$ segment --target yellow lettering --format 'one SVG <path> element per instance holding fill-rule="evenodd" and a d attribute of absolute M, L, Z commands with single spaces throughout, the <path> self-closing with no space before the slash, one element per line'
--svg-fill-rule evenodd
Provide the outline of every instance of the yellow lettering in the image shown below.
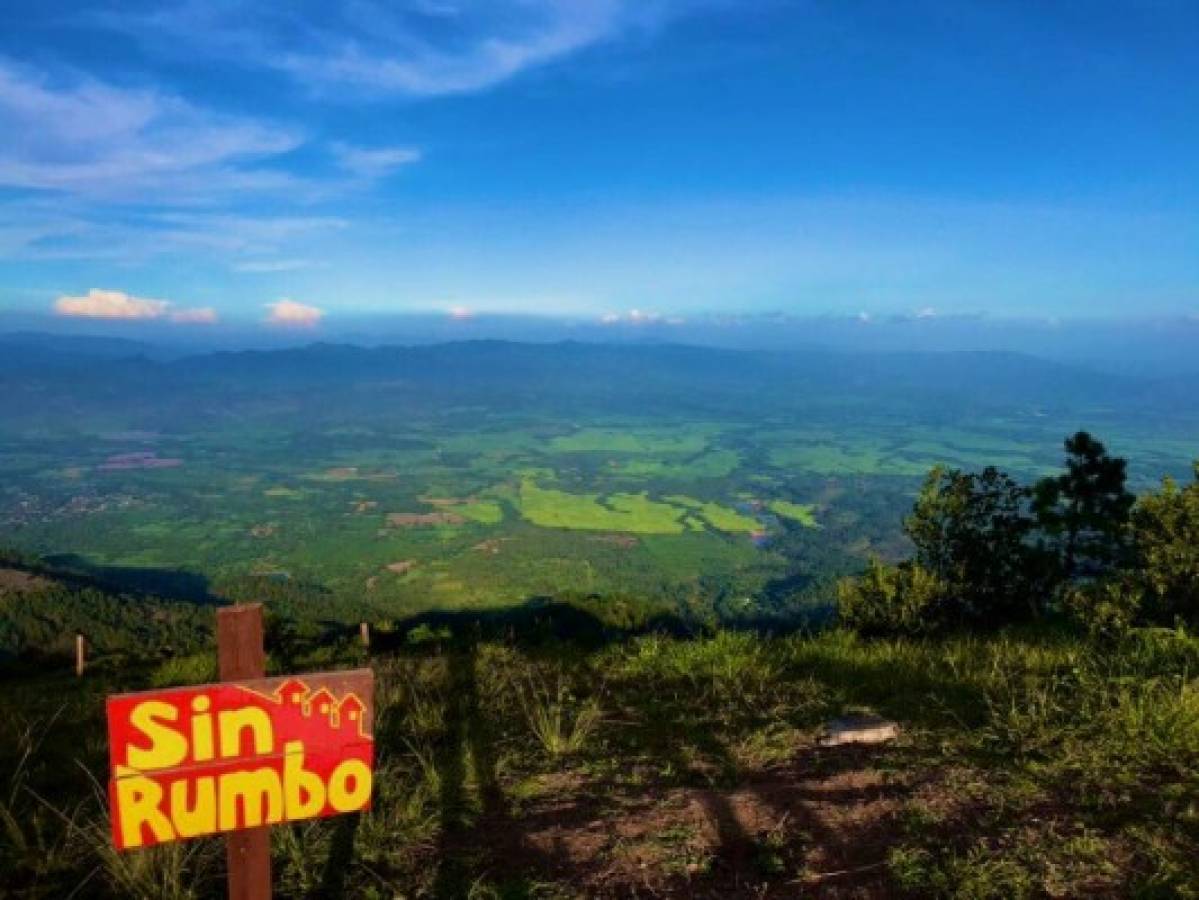
<path fill-rule="evenodd" d="M 127 749 L 127 761 L 130 768 L 145 771 L 169 768 L 182 762 L 187 754 L 188 745 L 183 735 L 159 720 L 174 721 L 178 718 L 178 710 L 170 704 L 159 701 L 147 700 L 134 707 L 130 715 L 130 723 L 150 739 L 150 747 L 144 750 L 131 745 Z"/>
<path fill-rule="evenodd" d="M 339 812 L 349 812 L 363 808 L 371 795 L 372 787 L 372 773 L 363 761 L 355 759 L 349 759 L 342 762 L 333 770 L 328 783 L 328 801 Z"/>
<path fill-rule="evenodd" d="M 193 715 L 191 729 L 192 753 L 193 759 L 198 762 L 210 760 L 214 758 L 213 742 L 214 732 L 211 714 L 208 711 L 211 705 L 210 697 L 201 695 L 194 698 L 192 702 Z"/>
<path fill-rule="evenodd" d="M 265 711 L 254 707 L 247 707 L 242 709 L 221 711 L 218 715 L 221 757 L 226 758 L 233 758 L 241 755 L 241 732 L 246 729 L 250 730 L 254 747 L 253 753 L 261 756 L 273 752 L 273 732 L 270 718 Z"/>
<path fill-rule="evenodd" d="M 284 786 L 286 819 L 295 820 L 317 817 L 323 809 L 326 801 L 326 794 L 324 784 L 320 776 L 303 768 L 304 760 L 303 742 L 299 741 L 293 741 L 285 743 L 284 769 Z"/>
<path fill-rule="evenodd" d="M 156 842 L 174 841 L 175 833 L 170 820 L 159 807 L 164 796 L 161 787 L 151 779 L 140 775 L 127 775 L 116 780 L 117 805 L 119 812 L 122 846 L 126 848 L 135 848 L 143 845 L 143 826 L 149 828 Z"/>
<path fill-rule="evenodd" d="M 219 827 L 222 832 L 240 827 L 252 827 L 265 824 L 274 824 L 282 821 L 282 789 L 278 774 L 267 767 L 254 770 L 228 773 L 220 776 L 219 797 Z M 238 811 L 239 800 L 242 808 L 242 815 L 239 822 Z"/>
<path fill-rule="evenodd" d="M 179 836 L 185 838 L 214 833 L 217 829 L 217 813 L 215 779 L 211 776 L 203 776 L 193 779 L 180 779 L 170 785 L 170 815 Z M 189 789 L 194 784 L 194 802 L 189 805 L 188 801 Z"/>

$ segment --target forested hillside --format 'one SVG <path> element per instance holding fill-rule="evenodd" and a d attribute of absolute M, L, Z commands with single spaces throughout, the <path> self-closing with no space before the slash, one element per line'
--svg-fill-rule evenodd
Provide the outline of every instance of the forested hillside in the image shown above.
<path fill-rule="evenodd" d="M 18 552 L 0 550 L 0 666 L 17 670 L 61 667 L 65 660 L 74 658 L 76 635 L 85 634 L 90 655 L 96 654 L 108 659 L 158 660 L 173 655 L 190 653 L 210 643 L 212 630 L 211 610 L 186 600 L 163 599 L 147 594 L 121 591 L 84 574 L 69 572 Z"/>

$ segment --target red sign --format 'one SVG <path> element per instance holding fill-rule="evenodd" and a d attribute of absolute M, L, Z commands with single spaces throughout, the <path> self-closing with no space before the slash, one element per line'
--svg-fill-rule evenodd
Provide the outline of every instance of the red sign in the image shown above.
<path fill-rule="evenodd" d="M 373 749 L 373 673 L 368 669 L 349 671 L 226 683 L 112 696 L 107 701 L 111 775 L 109 790 L 114 843 L 121 850 L 219 833 L 368 809 L 372 791 Z"/>

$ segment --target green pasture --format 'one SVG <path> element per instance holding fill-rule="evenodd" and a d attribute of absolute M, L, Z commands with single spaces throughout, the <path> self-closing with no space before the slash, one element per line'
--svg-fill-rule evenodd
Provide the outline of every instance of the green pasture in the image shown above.
<path fill-rule="evenodd" d="M 820 528 L 815 516 L 815 504 L 799 504 L 783 500 L 772 500 L 767 505 L 768 509 L 780 517 L 796 521 L 808 528 Z"/>
<path fill-rule="evenodd" d="M 521 482 L 519 494 L 519 511 L 525 519 L 543 527 L 638 533 L 677 534 L 682 532 L 681 512 L 676 506 L 650 500 L 646 494 L 609 494 L 602 501 L 599 494 L 578 494 L 541 487 L 532 479 L 527 478 Z"/>
<path fill-rule="evenodd" d="M 684 507 L 693 512 L 712 527 L 725 532 L 751 532 L 759 530 L 762 526 L 756 519 L 729 508 L 713 502 L 707 502 L 684 496 L 675 495 L 664 498 L 668 501 Z"/>

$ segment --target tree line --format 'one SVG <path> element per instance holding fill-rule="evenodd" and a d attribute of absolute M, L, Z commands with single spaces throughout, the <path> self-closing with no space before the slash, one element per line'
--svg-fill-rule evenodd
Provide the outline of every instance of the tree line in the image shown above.
<path fill-rule="evenodd" d="M 1199 461 L 1195 465 L 1195 480 L 1183 487 L 1167 476 L 1158 490 L 1136 498 L 1127 488 L 1127 460 L 1110 455 L 1102 443 L 1085 431 L 1066 438 L 1064 471 L 1027 485 L 992 466 L 975 473 L 939 466 L 930 471 L 903 528 L 915 548 L 912 557 L 893 566 L 874 559 L 862 575 L 841 580 L 836 590 L 839 621 L 866 634 L 925 634 L 960 628 L 992 628 L 1063 612 L 1095 634 L 1114 635 L 1140 625 L 1199 625 Z"/>

